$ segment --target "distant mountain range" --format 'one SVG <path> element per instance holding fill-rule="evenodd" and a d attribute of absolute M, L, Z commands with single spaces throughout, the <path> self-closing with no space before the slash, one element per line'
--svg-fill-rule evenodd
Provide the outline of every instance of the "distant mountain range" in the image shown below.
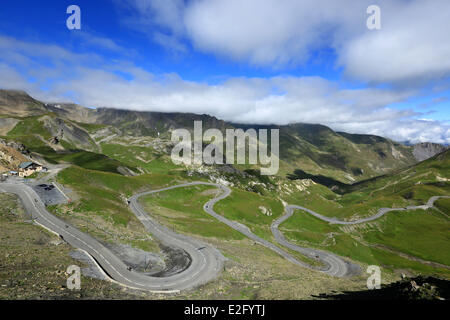
<path fill-rule="evenodd" d="M 78 149 L 101 153 L 101 141 L 95 138 L 101 130 L 105 136 L 137 137 L 142 136 L 170 140 L 170 131 L 179 128 L 193 129 L 194 120 L 203 120 L 203 129 L 216 128 L 223 131 L 228 128 L 276 128 L 280 130 L 280 175 L 287 175 L 299 169 L 310 174 L 327 176 L 346 183 L 351 183 L 387 173 L 393 170 L 407 167 L 431 157 L 447 149 L 446 146 L 433 143 L 424 143 L 413 145 L 405 145 L 380 136 L 336 132 L 324 125 L 299 123 L 284 126 L 246 125 L 227 122 L 208 115 L 200 115 L 189 113 L 142 112 L 105 108 L 91 109 L 76 104 L 60 103 L 44 103 L 34 99 L 22 91 L 0 90 L 0 137 L 14 139 L 30 148 L 39 141 L 40 148 L 50 147 L 56 151 Z M 38 147 L 33 151 L 39 153 Z"/>

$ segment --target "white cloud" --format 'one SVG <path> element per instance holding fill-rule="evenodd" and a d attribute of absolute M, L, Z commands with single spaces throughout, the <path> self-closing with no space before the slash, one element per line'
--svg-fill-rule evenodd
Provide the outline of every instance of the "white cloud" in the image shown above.
<path fill-rule="evenodd" d="M 0 57 L 0 87 L 26 90 L 36 98 L 46 101 L 64 101 L 73 100 L 87 106 L 119 108 L 146 111 L 206 113 L 224 120 L 243 123 L 276 124 L 284 124 L 296 122 L 317 123 L 328 125 L 334 129 L 355 133 L 369 133 L 390 137 L 397 140 L 430 141 L 450 143 L 450 125 L 434 121 L 423 121 L 414 119 L 423 115 L 410 110 L 399 110 L 388 107 L 392 104 L 402 102 L 417 95 L 418 91 L 403 89 L 380 89 L 372 88 L 350 89 L 340 87 L 338 83 L 318 77 L 292 77 L 283 76 L 268 78 L 232 78 L 215 85 L 184 80 L 175 74 L 156 76 L 126 61 L 115 61 L 113 65 L 107 60 L 95 55 L 76 54 L 56 46 L 20 41 L 0 36 L 0 48 L 9 54 Z"/>
<path fill-rule="evenodd" d="M 123 21 L 126 25 L 138 31 L 149 35 L 149 38 L 170 50 L 178 52 L 186 52 L 186 46 L 179 39 L 184 32 L 183 15 L 185 9 L 184 0 L 114 0 L 124 17 Z M 159 30 L 155 30 L 156 26 L 160 27 Z"/>
<path fill-rule="evenodd" d="M 196 1 L 187 7 L 184 17 L 188 37 L 198 49 L 224 56 L 230 56 L 237 60 L 244 60 L 257 65 L 281 65 L 304 62 L 313 50 L 329 44 L 330 39 L 327 34 L 334 33 L 335 28 L 341 28 L 344 21 L 351 21 L 358 12 L 344 9 L 351 2 L 347 0 L 339 1 L 302 1 L 288 0 L 284 1 L 270 0 L 263 1 L 253 0 L 242 1 L 236 0 L 210 0 L 206 1 Z M 356 4 L 360 12 L 365 9 L 360 4 Z"/>
<path fill-rule="evenodd" d="M 421 0 L 338 0 L 264 0 L 204 0 L 190 1 L 185 4 L 180 0 L 163 1 L 159 0 L 128 0 L 127 3 L 133 8 L 133 12 L 144 22 L 142 30 L 154 33 L 153 29 L 145 28 L 151 22 L 152 26 L 160 26 L 171 39 L 167 44 L 176 43 L 176 47 L 183 47 L 181 43 L 185 40 L 191 43 L 198 50 L 260 66 L 279 67 L 306 62 L 315 50 L 333 48 L 337 55 L 336 66 L 343 66 L 346 74 L 357 79 L 370 82 L 389 82 L 407 84 L 412 82 L 437 80 L 450 77 L 450 43 L 447 38 L 450 33 L 450 1 L 446 0 L 425 1 Z M 375 3 L 381 7 L 382 29 L 372 32 L 366 28 L 367 7 Z"/>
<path fill-rule="evenodd" d="M 435 0 L 433 1 L 420 1 L 398 2 L 393 6 L 382 9 L 383 19 L 383 25 L 380 31 L 363 33 L 342 45 L 342 49 L 338 50 L 339 58 L 339 64 L 345 66 L 347 74 L 362 80 L 381 82 L 402 82 L 423 81 L 445 78 L 450 75 L 450 42 L 448 41 L 450 32 L 450 2 L 445 0 Z"/>
<path fill-rule="evenodd" d="M 112 40 L 111 39 L 100 36 L 94 35 L 93 33 L 88 32 L 84 31 L 85 30 L 74 33 L 75 36 L 80 38 L 83 42 L 81 43 L 96 47 L 106 49 L 110 51 L 121 53 L 127 53 L 128 50 L 118 44 Z"/>
<path fill-rule="evenodd" d="M 8 89 L 12 90 L 22 88 L 33 89 L 34 92 L 36 88 L 29 84 L 23 76 L 13 68 L 5 64 L 0 62 L 0 88 L 4 89 Z"/>

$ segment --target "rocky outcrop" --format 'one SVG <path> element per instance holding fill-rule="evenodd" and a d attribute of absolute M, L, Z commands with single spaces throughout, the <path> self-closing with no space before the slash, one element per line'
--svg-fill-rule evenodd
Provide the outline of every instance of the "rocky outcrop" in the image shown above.
<path fill-rule="evenodd" d="M 24 155 L 26 151 L 25 147 L 21 144 L 13 142 L 8 143 L 0 138 L 0 172 L 3 172 L 11 170 L 17 170 L 20 163 L 24 162 L 29 161 Z"/>
<path fill-rule="evenodd" d="M 127 167 L 119 166 L 118 168 L 117 166 L 117 171 L 121 174 L 125 176 L 137 176 L 137 174 L 135 172 L 128 168 Z"/>
<path fill-rule="evenodd" d="M 76 104 L 71 103 L 67 103 L 53 104 L 49 103 L 45 104 L 45 108 L 49 111 L 58 114 L 58 116 L 74 121 L 84 123 L 97 123 L 97 114 L 96 109 L 92 109 L 81 106 Z"/>
<path fill-rule="evenodd" d="M 72 124 L 71 122 L 67 122 L 60 118 L 56 118 L 48 116 L 41 117 L 39 120 L 43 122 L 44 126 L 50 133 L 52 137 L 50 143 L 54 144 L 58 144 L 63 140 L 77 147 L 81 148 L 85 150 L 93 151 L 95 147 L 94 148 L 94 143 L 87 132 L 77 126 Z"/>
<path fill-rule="evenodd" d="M 49 142 L 51 144 L 59 144 L 59 138 L 56 136 L 55 136 L 51 138 L 50 137 Z"/>
<path fill-rule="evenodd" d="M 6 136 L 8 132 L 14 128 L 19 121 L 20 120 L 18 120 L 14 118 L 0 118 L 0 135 L 2 136 Z"/>
<path fill-rule="evenodd" d="M 26 116 L 39 115 L 47 112 L 43 104 L 29 96 L 26 92 L 22 91 L 10 90 L 0 90 L 0 114 L 4 114 L 6 115 L 24 117 Z"/>
<path fill-rule="evenodd" d="M 29 150 L 27 150 L 26 146 L 22 144 L 15 141 L 7 141 L 3 139 L 0 139 L 0 147 L 3 146 L 9 147 L 14 149 L 18 151 L 23 154 L 28 154 L 29 152 Z"/>
<path fill-rule="evenodd" d="M 423 161 L 434 156 L 435 155 L 440 153 L 443 152 L 449 148 L 445 146 L 440 144 L 425 142 L 426 143 L 421 143 L 413 145 L 413 154 L 417 161 Z"/>
<path fill-rule="evenodd" d="M 109 125 L 119 129 L 125 134 L 135 136 L 148 136 L 164 138 L 170 138 L 170 132 L 175 129 L 182 128 L 193 130 L 194 121 L 202 121 L 203 125 L 203 129 L 216 128 L 222 130 L 233 127 L 231 125 L 212 116 L 187 113 L 144 112 L 129 110 L 102 108 L 92 109 L 74 104 L 60 103 L 62 104 L 45 104 L 47 110 L 55 113 L 59 116 L 73 121 L 85 123 Z"/>

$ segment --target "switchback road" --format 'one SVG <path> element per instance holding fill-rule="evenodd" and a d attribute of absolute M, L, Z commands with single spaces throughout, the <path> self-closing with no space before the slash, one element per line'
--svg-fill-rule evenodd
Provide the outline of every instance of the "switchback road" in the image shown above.
<path fill-rule="evenodd" d="M 285 214 L 273 222 L 271 230 L 277 242 L 283 246 L 319 260 L 323 263 L 323 267 L 314 267 L 296 259 L 290 254 L 273 243 L 261 238 L 251 232 L 249 228 L 235 221 L 231 221 L 213 210 L 215 203 L 229 196 L 232 190 L 226 186 L 213 183 L 199 182 L 192 182 L 146 192 L 132 196 L 129 200 L 131 210 L 152 235 L 167 245 L 182 249 L 190 255 L 191 263 L 186 269 L 176 274 L 165 277 L 154 277 L 130 270 L 127 266 L 108 249 L 96 239 L 80 231 L 48 212 L 36 192 L 28 185 L 21 183 L 0 183 L 0 192 L 6 192 L 18 195 L 26 209 L 39 224 L 57 234 L 74 247 L 84 250 L 99 264 L 104 272 L 114 281 L 124 286 L 137 289 L 158 292 L 175 292 L 196 287 L 215 278 L 222 270 L 224 258 L 217 249 L 196 239 L 183 235 L 178 234 L 161 225 L 149 216 L 139 203 L 138 199 L 143 196 L 177 188 L 199 185 L 207 185 L 219 188 L 222 192 L 204 205 L 204 211 L 219 221 L 238 231 L 254 241 L 274 251 L 289 261 L 300 266 L 320 271 L 333 276 L 341 277 L 350 275 L 359 270 L 358 266 L 345 261 L 341 257 L 321 250 L 299 247 L 287 241 L 278 229 L 279 225 L 290 217 L 296 209 L 302 210 L 324 221 L 337 224 L 354 224 L 372 221 L 391 211 L 400 210 L 428 209 L 432 207 L 434 202 L 441 197 L 432 197 L 426 205 L 403 208 L 381 208 L 375 216 L 354 221 L 341 221 L 334 218 L 328 218 L 304 207 L 292 205 L 287 206 Z"/>

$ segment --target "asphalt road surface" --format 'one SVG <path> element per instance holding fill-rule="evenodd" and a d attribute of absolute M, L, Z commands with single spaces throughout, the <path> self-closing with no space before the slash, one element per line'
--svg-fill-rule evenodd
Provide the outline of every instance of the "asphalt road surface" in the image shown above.
<path fill-rule="evenodd" d="M 165 244 L 182 249 L 190 255 L 192 261 L 188 268 L 179 273 L 165 277 L 153 277 L 131 270 L 115 255 L 97 240 L 71 226 L 48 212 L 36 192 L 28 185 L 21 183 L 0 183 L 0 192 L 6 192 L 18 195 L 27 211 L 31 214 L 33 219 L 46 228 L 57 234 L 74 247 L 86 251 L 101 267 L 104 272 L 114 281 L 122 285 L 132 288 L 157 292 L 175 292 L 196 287 L 215 278 L 222 270 L 224 258 L 217 249 L 196 239 L 176 233 L 161 225 L 149 216 L 139 203 L 138 199 L 143 196 L 177 188 L 199 185 L 209 185 L 219 188 L 222 192 L 204 205 L 204 211 L 218 220 L 243 234 L 258 243 L 276 252 L 289 261 L 300 266 L 320 271 L 333 276 L 341 277 L 353 274 L 359 267 L 346 261 L 335 255 L 324 251 L 308 248 L 302 248 L 288 242 L 278 229 L 278 226 L 292 215 L 295 209 L 301 209 L 324 221 L 340 224 L 355 224 L 375 220 L 390 211 L 401 210 L 424 209 L 430 208 L 439 197 L 432 197 L 426 205 L 395 209 L 391 208 L 382 208 L 373 217 L 348 222 L 322 216 L 309 209 L 293 205 L 287 206 L 285 215 L 274 221 L 271 228 L 275 238 L 279 244 L 303 254 L 320 260 L 324 266 L 319 268 L 311 266 L 297 259 L 276 245 L 257 236 L 247 227 L 237 222 L 229 220 L 213 211 L 214 204 L 230 195 L 231 189 L 225 186 L 213 183 L 193 182 L 141 193 L 133 196 L 129 200 L 131 209 L 151 234 Z"/>
<path fill-rule="evenodd" d="M 19 183 L 0 183 L 0 192 L 6 192 L 18 195 L 27 211 L 31 214 L 33 219 L 41 225 L 59 235 L 72 246 L 83 250 L 93 257 L 107 275 L 119 284 L 136 289 L 158 292 L 175 292 L 196 287 L 211 280 L 219 274 L 222 269 L 223 261 L 222 255 L 214 248 L 197 240 L 177 234 L 161 226 L 147 216 L 136 202 L 132 198 L 131 207 L 135 213 L 148 229 L 152 230 L 154 236 L 167 243 L 182 248 L 192 257 L 192 262 L 188 268 L 177 274 L 166 277 L 152 277 L 128 269 L 122 261 L 101 243 L 92 237 L 76 229 L 48 212 L 37 194 L 30 186 Z"/>
<path fill-rule="evenodd" d="M 429 199 L 425 205 L 415 206 L 409 206 L 402 208 L 380 208 L 375 215 L 366 218 L 350 221 L 342 221 L 337 219 L 324 216 L 317 213 L 312 210 L 300 206 L 294 205 L 290 205 L 286 206 L 286 213 L 281 219 L 286 216 L 285 220 L 290 217 L 295 209 L 302 210 L 312 215 L 321 220 L 334 224 L 347 225 L 351 225 L 363 223 L 372 221 L 377 219 L 389 212 L 396 211 L 401 211 L 422 209 L 425 210 L 432 208 L 434 206 L 434 202 L 440 198 L 450 198 L 450 196 L 434 196 Z"/>
<path fill-rule="evenodd" d="M 359 267 L 351 263 L 343 261 L 342 258 L 327 252 L 298 246 L 287 241 L 282 233 L 278 229 L 279 225 L 288 219 L 293 215 L 295 210 L 302 210 L 321 220 L 332 224 L 349 225 L 353 225 L 372 221 L 377 219 L 389 212 L 396 211 L 414 210 L 421 209 L 426 210 L 431 208 L 434 206 L 434 202 L 440 198 L 450 198 L 447 196 L 434 196 L 428 200 L 427 204 L 419 206 L 410 206 L 403 208 L 380 208 L 375 215 L 365 218 L 352 221 L 343 221 L 321 215 L 312 210 L 296 205 L 289 205 L 285 207 L 285 214 L 273 222 L 271 226 L 271 230 L 277 242 L 284 246 L 308 256 L 314 255 L 328 267 L 328 271 L 326 273 L 339 277 L 358 272 Z"/>
<path fill-rule="evenodd" d="M 232 190 L 226 186 L 214 183 L 198 182 L 192 182 L 169 187 L 139 194 L 131 198 L 131 205 L 133 210 L 138 217 L 144 213 L 143 209 L 136 210 L 138 205 L 137 198 L 146 195 L 178 188 L 199 185 L 206 185 L 219 188 L 222 192 L 217 196 L 206 203 L 203 208 L 205 212 L 221 222 L 229 226 L 259 244 L 272 250 L 291 262 L 302 267 L 320 271 L 329 275 L 339 277 L 349 276 L 359 272 L 359 266 L 352 264 L 333 254 L 319 250 L 308 248 L 300 248 L 287 242 L 277 228 L 278 225 L 275 222 L 272 226 L 272 231 L 276 239 L 281 245 L 299 252 L 311 258 L 319 260 L 323 265 L 323 267 L 312 266 L 304 262 L 300 261 L 286 251 L 275 244 L 264 239 L 256 235 L 246 226 L 240 223 L 228 219 L 223 216 L 216 213 L 213 209 L 215 203 L 229 196 Z M 148 230 L 153 233 L 151 229 Z"/>

